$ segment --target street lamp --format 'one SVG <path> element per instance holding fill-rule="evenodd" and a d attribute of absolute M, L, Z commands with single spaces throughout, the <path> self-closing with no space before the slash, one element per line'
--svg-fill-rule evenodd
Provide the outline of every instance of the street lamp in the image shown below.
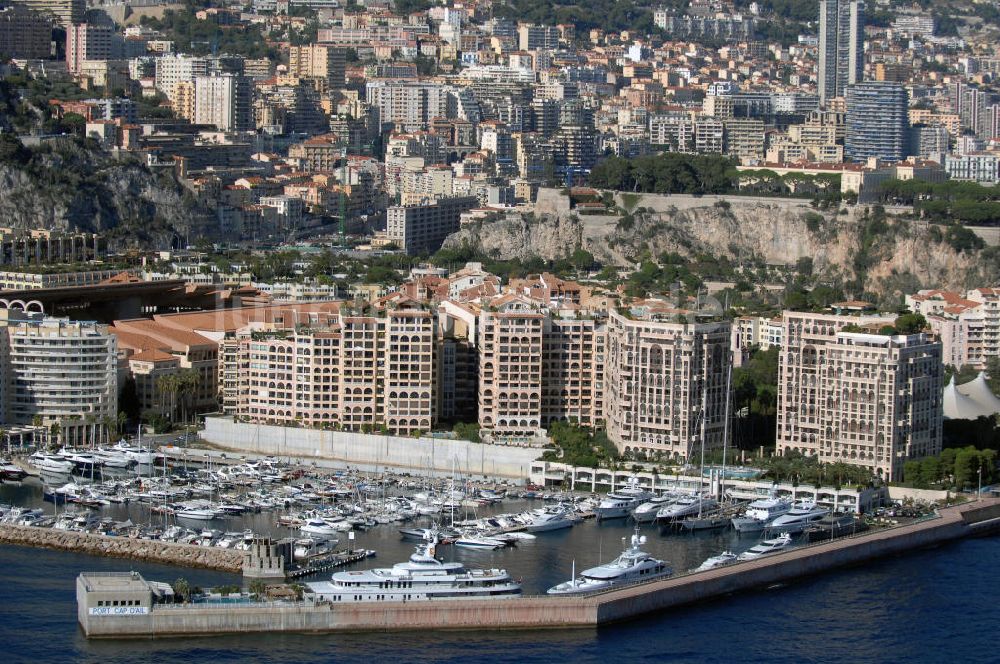
<path fill-rule="evenodd" d="M 982 459 L 979 460 L 978 476 L 977 497 L 977 501 L 981 500 L 982 475 Z"/>

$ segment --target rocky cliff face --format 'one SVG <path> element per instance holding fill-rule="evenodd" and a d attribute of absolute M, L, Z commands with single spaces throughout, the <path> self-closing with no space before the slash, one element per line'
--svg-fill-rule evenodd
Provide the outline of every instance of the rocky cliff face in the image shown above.
<path fill-rule="evenodd" d="M 550 260 L 561 258 L 581 246 L 583 226 L 575 216 L 567 214 L 555 215 L 531 215 L 511 214 L 499 219 L 469 224 L 447 238 L 443 248 L 457 248 L 467 245 L 478 249 L 489 256 L 502 260 L 519 259 L 523 260 L 535 256 Z"/>
<path fill-rule="evenodd" d="M 175 233 L 193 236 L 211 233 L 210 215 L 196 203 L 171 174 L 155 174 L 133 159 L 117 160 L 68 140 L 38 148 L 29 163 L 0 163 L 0 216 L 5 224 L 18 228 L 74 229 L 103 232 L 125 244 L 168 245 Z"/>
<path fill-rule="evenodd" d="M 497 259 L 523 259 L 534 255 L 549 260 L 560 258 L 582 246 L 606 264 L 629 265 L 646 252 L 655 256 L 662 252 L 706 253 L 740 262 L 765 262 L 771 264 L 794 264 L 802 257 L 811 257 L 816 274 L 848 283 L 861 275 L 865 290 L 877 292 L 907 291 L 922 287 L 960 288 L 1000 282 L 1000 261 L 982 256 L 980 252 L 961 253 L 932 237 L 929 226 L 920 222 L 890 219 L 876 226 L 860 207 L 847 214 L 818 213 L 800 201 L 758 199 L 746 201 L 728 198 L 725 205 L 712 198 L 644 196 L 632 207 L 632 212 L 620 217 L 580 216 L 561 210 L 526 217 L 515 215 L 466 227 L 446 240 L 446 247 L 468 244 Z"/>

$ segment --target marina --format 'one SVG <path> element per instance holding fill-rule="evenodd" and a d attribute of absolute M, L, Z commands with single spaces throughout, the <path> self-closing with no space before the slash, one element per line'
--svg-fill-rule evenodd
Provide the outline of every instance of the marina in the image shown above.
<path fill-rule="evenodd" d="M 66 550 L 217 569 L 263 579 L 271 594 L 266 602 L 245 590 L 225 598 L 226 610 L 239 616 L 236 626 L 217 613 L 211 593 L 189 603 L 156 600 L 151 594 L 147 614 L 155 618 L 140 630 L 143 635 L 185 633 L 212 634 L 253 629 L 314 632 L 367 629 L 450 629 L 591 626 L 763 584 L 773 573 L 754 570 L 802 551 L 824 563 L 781 564 L 778 580 L 818 572 L 872 554 L 873 543 L 891 532 L 892 538 L 877 546 L 901 552 L 898 542 L 928 529 L 941 541 L 970 534 L 972 527 L 954 528 L 955 507 L 894 527 L 865 532 L 851 514 L 797 504 L 805 513 L 803 529 L 788 534 L 783 547 L 758 559 L 740 560 L 771 532 L 740 533 L 729 525 L 749 504 L 726 499 L 724 511 L 695 510 L 690 518 L 726 520 L 725 527 L 700 529 L 661 526 L 632 516 L 596 519 L 601 496 L 454 478 L 430 480 L 398 475 L 319 471 L 274 460 L 234 461 L 220 466 L 152 468 L 145 477 L 124 476 L 89 482 L 74 478 L 57 487 L 67 499 L 45 502 L 56 490 L 32 477 L 0 486 L 0 501 L 13 504 L 0 519 L 0 541 L 49 546 L 10 538 L 9 532 L 45 533 L 43 538 L 77 537 L 60 546 Z M 631 510 L 653 501 L 661 509 L 677 504 L 686 509 L 706 495 L 678 485 L 666 492 L 643 492 Z M 424 563 L 445 592 L 428 594 L 412 587 L 414 559 L 402 564 L 419 540 Z M 248 572 L 249 551 L 261 547 L 287 548 L 282 560 Z M 97 612 L 84 627 L 90 637 L 122 635 Z M 611 601 L 619 593 L 639 591 L 628 610 Z M 395 605 L 434 604 L 434 618 Z M 148 555 L 158 549 L 194 552 L 181 557 Z M 280 582 L 302 582 L 295 601 Z M 849 542 L 855 544 L 833 558 L 826 553 Z M 31 521 L 31 525 L 10 524 L 10 515 Z M 97 547 L 79 544 L 90 539 L 108 543 Z M 470 610 L 441 608 L 454 601 Z M 205 563 L 219 553 L 226 564 Z M 189 518 L 187 511 L 202 511 L 205 518 Z M 712 581 L 719 572 L 729 582 Z M 379 566 L 367 561 L 376 554 Z"/>
<path fill-rule="evenodd" d="M 723 595 L 764 587 L 873 559 L 880 559 L 971 536 L 993 534 L 1000 528 L 1000 500 L 993 499 L 944 509 L 936 516 L 903 526 L 788 550 L 759 559 L 578 597 L 528 597 L 503 599 L 442 599 L 424 603 L 383 600 L 342 604 L 327 602 L 316 596 L 300 602 L 247 602 L 243 605 L 163 604 L 155 586 L 136 573 L 80 575 L 77 582 L 78 620 L 88 638 L 108 638 L 192 635 L 258 631 L 301 632 L 442 629 L 533 629 L 559 627 L 595 627 Z M 110 610 L 101 603 L 114 601 Z"/>

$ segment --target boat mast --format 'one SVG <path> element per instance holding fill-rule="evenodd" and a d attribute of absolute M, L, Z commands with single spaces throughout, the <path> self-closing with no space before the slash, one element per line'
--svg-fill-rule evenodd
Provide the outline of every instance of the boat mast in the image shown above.
<path fill-rule="evenodd" d="M 719 499 L 722 500 L 726 497 L 724 488 L 727 456 L 727 449 L 729 433 L 731 400 L 731 384 L 732 362 L 732 355 L 730 350 L 729 355 L 729 362 L 727 363 L 726 390 L 726 395 L 724 421 L 723 442 L 722 470 L 719 482 Z"/>
<path fill-rule="evenodd" d="M 704 488 L 703 490 L 704 478 L 705 448 L 707 396 L 707 379 L 702 387 L 701 429 L 700 433 L 701 451 L 699 481 L 698 514 L 699 520 L 702 516 L 702 509 L 704 498 Z"/>

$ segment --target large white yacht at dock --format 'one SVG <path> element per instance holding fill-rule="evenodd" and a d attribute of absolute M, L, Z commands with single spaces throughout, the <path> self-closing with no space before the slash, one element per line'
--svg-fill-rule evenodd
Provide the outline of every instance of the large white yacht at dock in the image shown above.
<path fill-rule="evenodd" d="M 603 499 L 595 509 L 597 519 L 602 520 L 627 517 L 639 505 L 653 497 L 654 493 L 640 487 L 636 477 L 630 477 L 626 486 L 610 493 Z"/>
<path fill-rule="evenodd" d="M 831 510 L 818 506 L 815 502 L 803 501 L 794 504 L 787 513 L 778 517 L 766 527 L 766 531 L 770 533 L 799 533 L 828 514 Z"/>
<path fill-rule="evenodd" d="M 613 561 L 583 571 L 580 576 L 550 588 L 547 592 L 553 595 L 582 593 L 599 591 L 617 585 L 647 581 L 672 575 L 672 569 L 665 561 L 654 558 L 639 548 L 646 543 L 646 537 L 638 535 L 638 528 L 632 536 L 630 545 Z"/>
<path fill-rule="evenodd" d="M 461 562 L 443 562 L 436 557 L 436 540 L 432 539 L 418 547 L 407 562 L 397 563 L 392 568 L 339 572 L 332 575 L 331 581 L 308 583 L 308 588 L 317 601 L 340 603 L 394 601 L 416 601 L 438 599 L 480 599 L 514 597 L 521 593 L 521 586 L 504 569 L 466 569 Z"/>
<path fill-rule="evenodd" d="M 792 507 L 792 501 L 785 499 L 772 497 L 756 500 L 748 505 L 742 516 L 732 517 L 732 525 L 737 532 L 741 533 L 761 531 L 779 517 L 789 512 Z"/>
<path fill-rule="evenodd" d="M 664 493 L 653 497 L 637 506 L 632 511 L 632 518 L 638 523 L 648 523 L 656 520 L 658 511 L 675 501 L 679 496 L 673 493 Z"/>

